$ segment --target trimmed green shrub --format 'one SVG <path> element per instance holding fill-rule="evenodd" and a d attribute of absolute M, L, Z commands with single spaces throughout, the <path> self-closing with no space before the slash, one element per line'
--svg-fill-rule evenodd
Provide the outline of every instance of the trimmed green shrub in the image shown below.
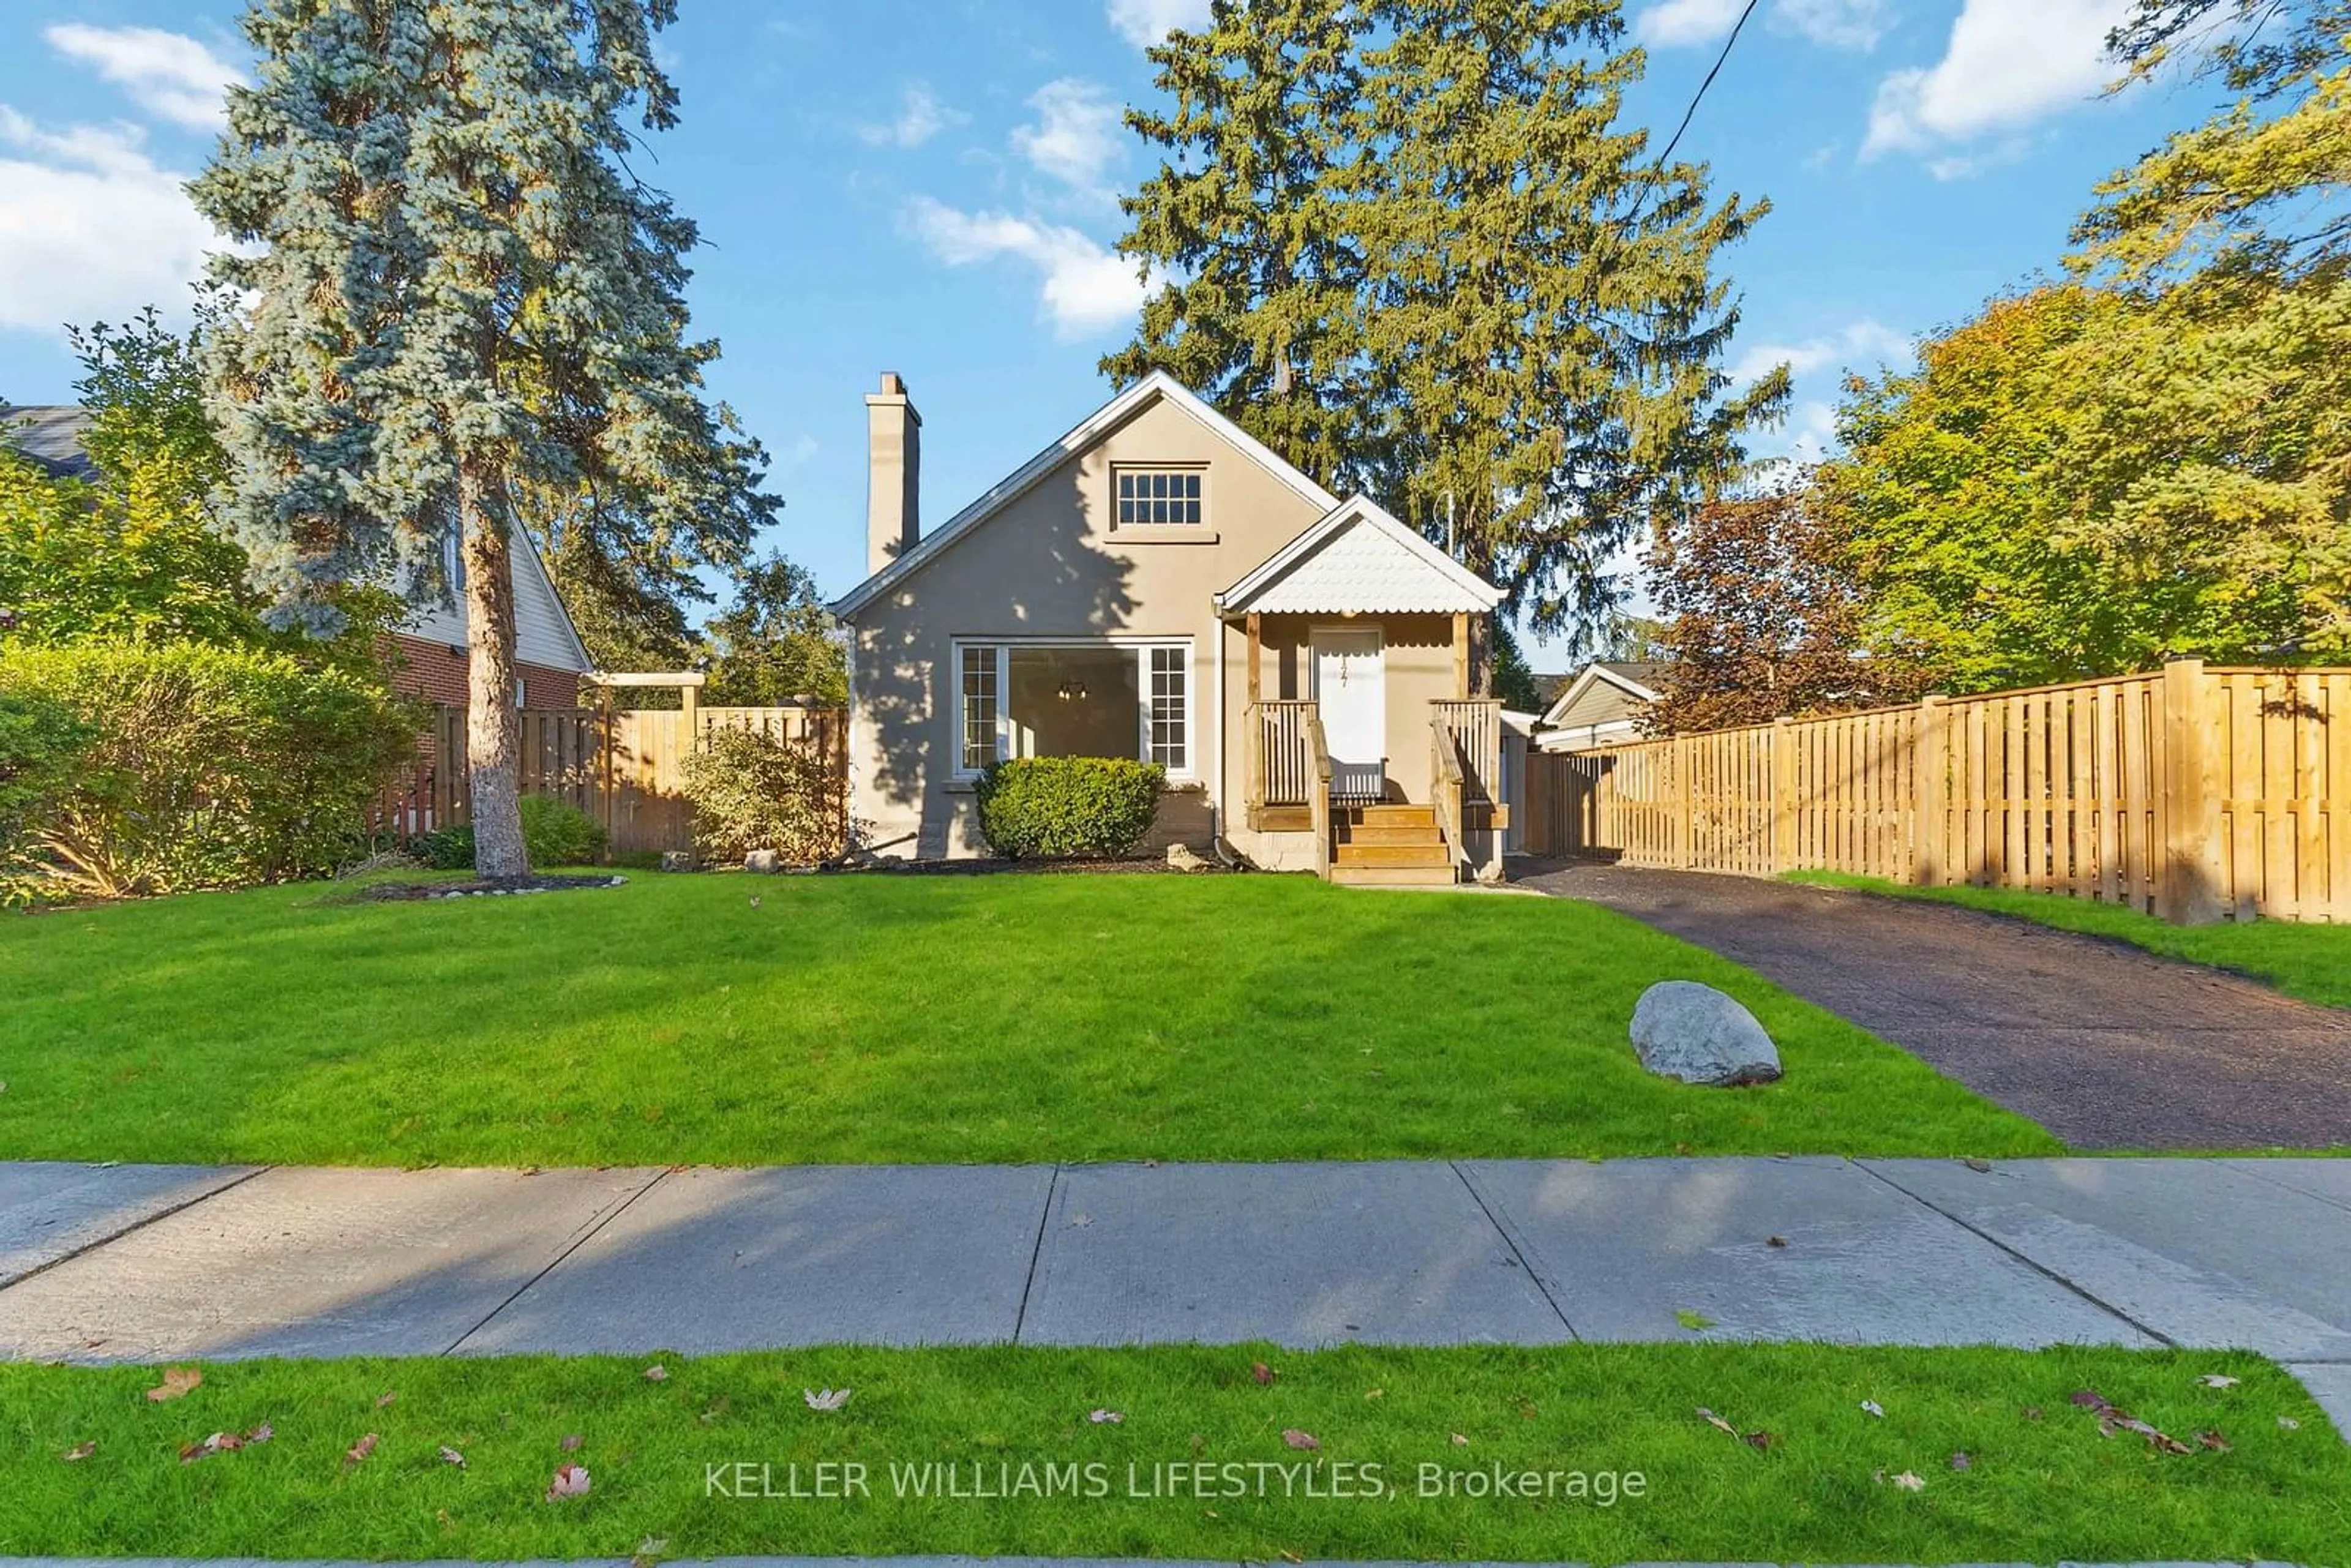
<path fill-rule="evenodd" d="M 753 850 L 774 850 L 786 863 L 816 864 L 841 853 L 846 839 L 845 782 L 835 756 L 820 746 L 774 737 L 757 730 L 720 727 L 708 732 L 682 765 L 682 790 L 694 806 L 696 849 L 705 861 L 716 863 L 738 862 Z"/>
<path fill-rule="evenodd" d="M 518 801 L 528 858 L 534 868 L 593 864 L 602 860 L 609 842 L 609 831 L 586 811 L 549 795 L 527 794 Z M 469 870 L 475 866 L 475 831 L 469 822 L 422 835 L 413 843 L 413 852 L 434 869 Z"/>
<path fill-rule="evenodd" d="M 421 715 L 378 683 L 346 672 L 308 668 L 285 654 L 200 645 L 94 642 L 0 651 L 0 695 L 16 713 L 50 716 L 12 722 L 12 734 L 29 725 L 53 736 L 61 718 L 79 731 L 67 778 L 38 788 L 0 848 L 0 894 L 14 903 L 78 897 L 124 897 L 326 875 L 364 841 L 371 810 L 398 768 L 413 757 Z"/>
<path fill-rule="evenodd" d="M 1017 759 L 994 763 L 982 773 L 976 788 L 981 831 L 993 851 L 1008 858 L 1120 857 L 1131 853 L 1151 831 L 1166 775 L 1163 767 L 1125 758 L 1057 758 Z"/>
<path fill-rule="evenodd" d="M 0 691 L 0 905 L 28 903 L 31 890 L 16 886 L 6 870 L 29 852 L 31 834 L 54 810 L 57 800 L 68 788 L 95 735 L 64 703 L 47 695 L 20 695 Z"/>

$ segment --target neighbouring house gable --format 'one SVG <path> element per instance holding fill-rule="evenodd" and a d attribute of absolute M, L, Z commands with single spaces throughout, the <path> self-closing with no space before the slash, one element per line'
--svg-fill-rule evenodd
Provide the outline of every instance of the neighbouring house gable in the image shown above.
<path fill-rule="evenodd" d="M 1541 722 L 1548 728 L 1577 728 L 1636 718 L 1643 708 L 1659 696 L 1657 691 L 1648 684 L 1606 664 L 1593 664 L 1577 674 L 1543 715 Z"/>
<path fill-rule="evenodd" d="M 1037 589 L 1075 568 L 1063 553 L 1081 535 L 1088 550 L 1121 558 L 1135 575 L 1156 570 L 1155 548 L 1194 545 L 1254 548 L 1259 559 L 1338 502 L 1334 497 L 1163 371 L 1155 371 L 1098 409 L 935 528 L 926 531 L 913 549 L 831 605 L 835 614 L 852 622 L 878 601 L 943 591 L 922 580 L 945 561 L 970 556 L 973 540 L 986 539 L 987 547 L 956 570 L 946 594 L 960 594 L 962 580 L 1018 576 L 1024 559 L 1033 563 Z M 1121 479 L 1131 476 L 1145 483 L 1142 502 L 1197 501 L 1197 522 L 1182 514 L 1144 522 L 1121 512 Z M 1176 497 L 1147 488 L 1162 478 L 1197 486 Z"/>
<path fill-rule="evenodd" d="M 512 556 L 517 661 L 558 670 L 586 673 L 594 667 L 533 543 L 526 532 L 517 529 Z M 413 609 L 402 631 L 422 641 L 460 646 L 466 644 L 467 616 L 462 599 L 442 602 L 429 601 Z"/>

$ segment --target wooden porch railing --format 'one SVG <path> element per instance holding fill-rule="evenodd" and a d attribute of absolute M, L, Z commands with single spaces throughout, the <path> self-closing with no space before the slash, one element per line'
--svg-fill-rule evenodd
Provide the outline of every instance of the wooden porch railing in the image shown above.
<path fill-rule="evenodd" d="M 1440 712 L 1431 714 L 1431 777 L 1434 810 L 1449 860 L 1458 871 L 1465 860 L 1465 796 L 1467 787 L 1458 737 Z"/>
<path fill-rule="evenodd" d="M 1252 752 L 1249 764 L 1249 803 L 1253 807 L 1296 807 L 1309 805 L 1315 779 L 1315 750 L 1309 738 L 1309 728 L 1317 723 L 1317 706 L 1312 700 L 1273 700 L 1256 704 L 1249 731 Z"/>
<path fill-rule="evenodd" d="M 1462 775 L 1463 800 L 1468 803 L 1491 806 L 1501 801 L 1500 702 L 1496 698 L 1436 700 L 1431 703 L 1432 723 L 1450 734 L 1458 750 L 1458 765 Z"/>
<path fill-rule="evenodd" d="M 1303 733 L 1310 758 L 1310 781 L 1307 790 L 1314 847 L 1314 867 L 1317 877 L 1329 881 L 1332 855 L 1331 802 L 1332 761 L 1320 717 L 1309 702 L 1303 722 Z"/>

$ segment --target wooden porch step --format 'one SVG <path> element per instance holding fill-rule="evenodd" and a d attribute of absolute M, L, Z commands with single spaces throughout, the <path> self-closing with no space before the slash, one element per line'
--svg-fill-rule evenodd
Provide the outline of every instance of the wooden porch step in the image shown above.
<path fill-rule="evenodd" d="M 1435 808 L 1429 805 L 1386 803 L 1347 807 L 1334 810 L 1334 818 L 1349 823 L 1384 827 L 1419 826 L 1434 831 L 1437 825 Z"/>
<path fill-rule="evenodd" d="M 1334 885 L 1437 887 L 1453 886 L 1458 879 L 1451 866 L 1436 868 L 1425 867 L 1372 866 L 1343 864 L 1332 865 L 1330 880 Z"/>
<path fill-rule="evenodd" d="M 1334 841 L 1340 844 L 1442 844 L 1442 834 L 1433 824 L 1355 824 L 1343 821 L 1334 824 Z"/>
<path fill-rule="evenodd" d="M 1345 867 L 1443 868 L 1449 873 L 1454 861 L 1443 842 L 1429 843 L 1373 844 L 1341 843 L 1337 848 L 1333 864 Z"/>

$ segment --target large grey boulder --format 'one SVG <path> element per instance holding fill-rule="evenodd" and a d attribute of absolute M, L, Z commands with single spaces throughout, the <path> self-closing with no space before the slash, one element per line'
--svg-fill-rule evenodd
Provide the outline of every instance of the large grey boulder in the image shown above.
<path fill-rule="evenodd" d="M 1737 1086 L 1771 1082 L 1782 1076 L 1777 1049 L 1761 1024 L 1740 1002 L 1719 990 L 1697 982 L 1671 980 L 1653 984 L 1638 998 L 1631 1023 L 1631 1039 L 1644 1067 L 1650 1072 L 1701 1086 Z"/>

